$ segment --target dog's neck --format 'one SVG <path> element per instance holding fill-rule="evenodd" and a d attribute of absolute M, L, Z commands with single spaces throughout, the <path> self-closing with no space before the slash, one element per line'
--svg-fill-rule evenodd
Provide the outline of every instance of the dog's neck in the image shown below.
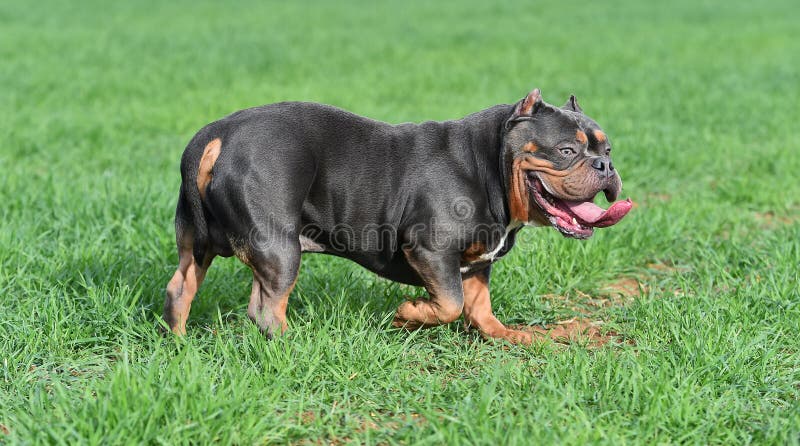
<path fill-rule="evenodd" d="M 504 126 L 506 120 L 512 115 L 514 105 L 497 105 L 467 116 L 461 120 L 470 136 L 471 143 L 469 149 L 473 154 L 478 165 L 483 167 L 479 170 L 481 177 L 477 179 L 485 185 L 489 203 L 490 210 L 497 223 L 507 226 L 511 223 L 507 197 L 508 193 L 508 169 L 503 151 L 503 146 L 505 133 Z"/>

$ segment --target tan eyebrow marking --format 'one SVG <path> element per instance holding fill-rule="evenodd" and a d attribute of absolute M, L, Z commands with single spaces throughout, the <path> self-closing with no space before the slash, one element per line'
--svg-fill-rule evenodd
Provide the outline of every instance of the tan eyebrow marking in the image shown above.
<path fill-rule="evenodd" d="M 600 142 L 605 142 L 607 139 L 607 137 L 605 133 L 601 131 L 598 130 L 594 132 L 594 134 L 595 138 Z"/>

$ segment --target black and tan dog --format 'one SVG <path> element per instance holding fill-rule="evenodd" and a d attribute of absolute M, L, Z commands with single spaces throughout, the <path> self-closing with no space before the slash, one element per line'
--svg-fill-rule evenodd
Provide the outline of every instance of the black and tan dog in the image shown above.
<path fill-rule="evenodd" d="M 188 144 L 181 161 L 182 180 L 175 222 L 180 265 L 167 287 L 164 318 L 174 333 L 183 334 L 192 301 L 214 257 L 235 255 L 253 270 L 254 279 L 247 314 L 268 337 L 285 331 L 287 301 L 295 283 L 302 252 L 320 252 L 348 258 L 383 277 L 403 283 L 425 287 L 429 297 L 404 302 L 398 307 L 393 325 L 410 329 L 454 322 L 463 312 L 467 326 L 478 328 L 483 336 L 523 343 L 532 342 L 529 333 L 507 329 L 492 313 L 489 291 L 490 265 L 510 250 L 520 227 L 550 225 L 569 238 L 589 238 L 594 228 L 614 225 L 632 208 L 629 200 L 614 203 L 606 211 L 592 202 L 601 190 L 609 201 L 615 201 L 621 189 L 621 180 L 611 161 L 609 140 L 597 124 L 583 113 L 573 96 L 561 109 L 543 102 L 537 88 L 515 105 L 498 105 L 455 121 L 392 125 L 361 117 L 333 107 L 310 103 L 280 103 L 240 111 L 202 128 Z"/>

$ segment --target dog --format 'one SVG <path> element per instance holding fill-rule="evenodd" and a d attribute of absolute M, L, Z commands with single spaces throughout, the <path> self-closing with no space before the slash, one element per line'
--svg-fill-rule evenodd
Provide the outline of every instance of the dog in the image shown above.
<path fill-rule="evenodd" d="M 453 322 L 463 314 L 466 326 L 478 330 L 482 336 L 528 345 L 532 340 L 530 333 L 505 327 L 492 312 L 489 289 L 491 265 L 510 251 L 519 230 L 526 226 L 551 226 L 568 238 L 587 239 L 596 228 L 615 225 L 632 209 L 631 200 L 616 201 L 623 183 L 612 163 L 610 140 L 596 122 L 585 115 L 573 95 L 562 108 L 544 102 L 537 88 L 513 105 L 497 105 L 459 120 L 392 125 L 362 117 L 325 104 L 284 102 L 238 111 L 201 129 L 190 141 L 181 158 L 181 184 L 174 223 L 180 264 L 166 288 L 164 319 L 173 333 L 184 334 L 191 303 L 215 256 L 236 256 L 254 272 L 247 315 L 269 339 L 287 330 L 286 310 L 304 252 L 317 252 L 348 258 L 386 279 L 425 288 L 428 297 L 408 300 L 398 306 L 392 325 L 410 330 Z M 605 210 L 592 202 L 601 190 L 612 205 Z"/>

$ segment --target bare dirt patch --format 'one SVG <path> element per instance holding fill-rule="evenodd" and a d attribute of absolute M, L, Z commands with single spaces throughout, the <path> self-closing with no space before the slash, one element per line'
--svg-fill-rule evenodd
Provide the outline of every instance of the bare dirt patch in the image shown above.
<path fill-rule="evenodd" d="M 319 421 L 326 422 L 335 422 L 342 425 L 349 424 L 354 433 L 362 434 L 369 431 L 395 432 L 406 426 L 422 426 L 429 421 L 422 415 L 417 413 L 405 414 L 397 414 L 389 412 L 370 412 L 369 417 L 351 413 L 342 407 L 337 415 L 318 413 L 309 410 L 301 413 L 294 419 L 302 425 L 307 426 Z M 330 445 L 351 444 L 353 440 L 349 437 L 339 437 L 331 435 L 312 440 L 308 439 L 300 441 L 296 444 Z M 336 411 L 338 405 L 335 401 L 329 410 Z"/>
<path fill-rule="evenodd" d="M 559 307 L 590 317 L 604 309 L 623 306 L 630 304 L 647 292 L 648 288 L 647 284 L 640 278 L 624 276 L 602 286 L 596 296 L 579 290 L 575 290 L 566 296 L 554 294 L 543 295 L 542 297 Z"/>
<path fill-rule="evenodd" d="M 613 304 L 618 305 L 630 303 L 634 298 L 638 297 L 647 292 L 647 286 L 641 279 L 632 277 L 621 277 L 607 284 L 601 288 L 601 295 L 613 301 Z"/>
<path fill-rule="evenodd" d="M 691 268 L 666 261 L 656 260 L 633 272 L 622 274 L 597 288 L 595 292 L 589 293 L 576 289 L 571 290 L 564 295 L 556 294 L 546 294 L 541 297 L 548 302 L 555 313 L 554 319 L 561 321 L 542 326 L 516 325 L 511 327 L 532 333 L 536 340 L 564 345 L 573 344 L 584 345 L 589 348 L 600 347 L 609 343 L 617 344 L 637 345 L 634 340 L 616 331 L 605 329 L 605 320 L 612 318 L 610 310 L 627 306 L 647 295 L 652 291 L 656 291 L 655 295 L 660 296 L 665 294 L 659 284 L 662 279 L 671 275 L 689 272 Z M 671 290 L 676 298 L 684 295 L 684 290 L 677 288 Z"/>
<path fill-rule="evenodd" d="M 609 309 L 623 307 L 631 304 L 649 292 L 654 278 L 686 270 L 687 269 L 667 263 L 648 263 L 645 270 L 638 273 L 623 275 L 599 287 L 596 293 L 589 294 L 579 290 L 572 290 L 566 295 L 549 294 L 541 296 L 551 303 L 557 313 L 568 309 L 575 317 L 545 326 L 536 326 L 518 325 L 513 328 L 533 333 L 535 338 L 542 341 L 550 341 L 560 344 L 581 344 L 591 348 L 605 345 L 609 343 L 635 345 L 635 341 L 624 336 L 617 332 L 603 328 L 604 324 L 602 320 Z"/>
<path fill-rule="evenodd" d="M 649 263 L 645 266 L 650 270 L 657 272 L 664 273 L 671 273 L 677 271 L 686 270 L 686 268 L 681 268 L 674 265 L 662 263 Z"/>
<path fill-rule="evenodd" d="M 800 213 L 795 209 L 792 215 L 780 215 L 772 211 L 762 212 L 755 212 L 754 215 L 755 220 L 763 227 L 767 229 L 774 229 L 782 226 L 786 226 L 794 224 L 800 221 Z"/>
<path fill-rule="evenodd" d="M 603 330 L 603 321 L 595 321 L 585 318 L 574 318 L 557 322 L 544 327 L 538 326 L 517 325 L 512 328 L 522 330 L 533 334 L 535 341 L 551 341 L 555 343 L 564 345 L 575 344 L 583 345 L 590 348 L 595 348 L 600 347 L 609 343 L 620 344 L 624 343 L 635 345 L 634 340 L 626 339 L 618 333 L 612 330 Z"/>

